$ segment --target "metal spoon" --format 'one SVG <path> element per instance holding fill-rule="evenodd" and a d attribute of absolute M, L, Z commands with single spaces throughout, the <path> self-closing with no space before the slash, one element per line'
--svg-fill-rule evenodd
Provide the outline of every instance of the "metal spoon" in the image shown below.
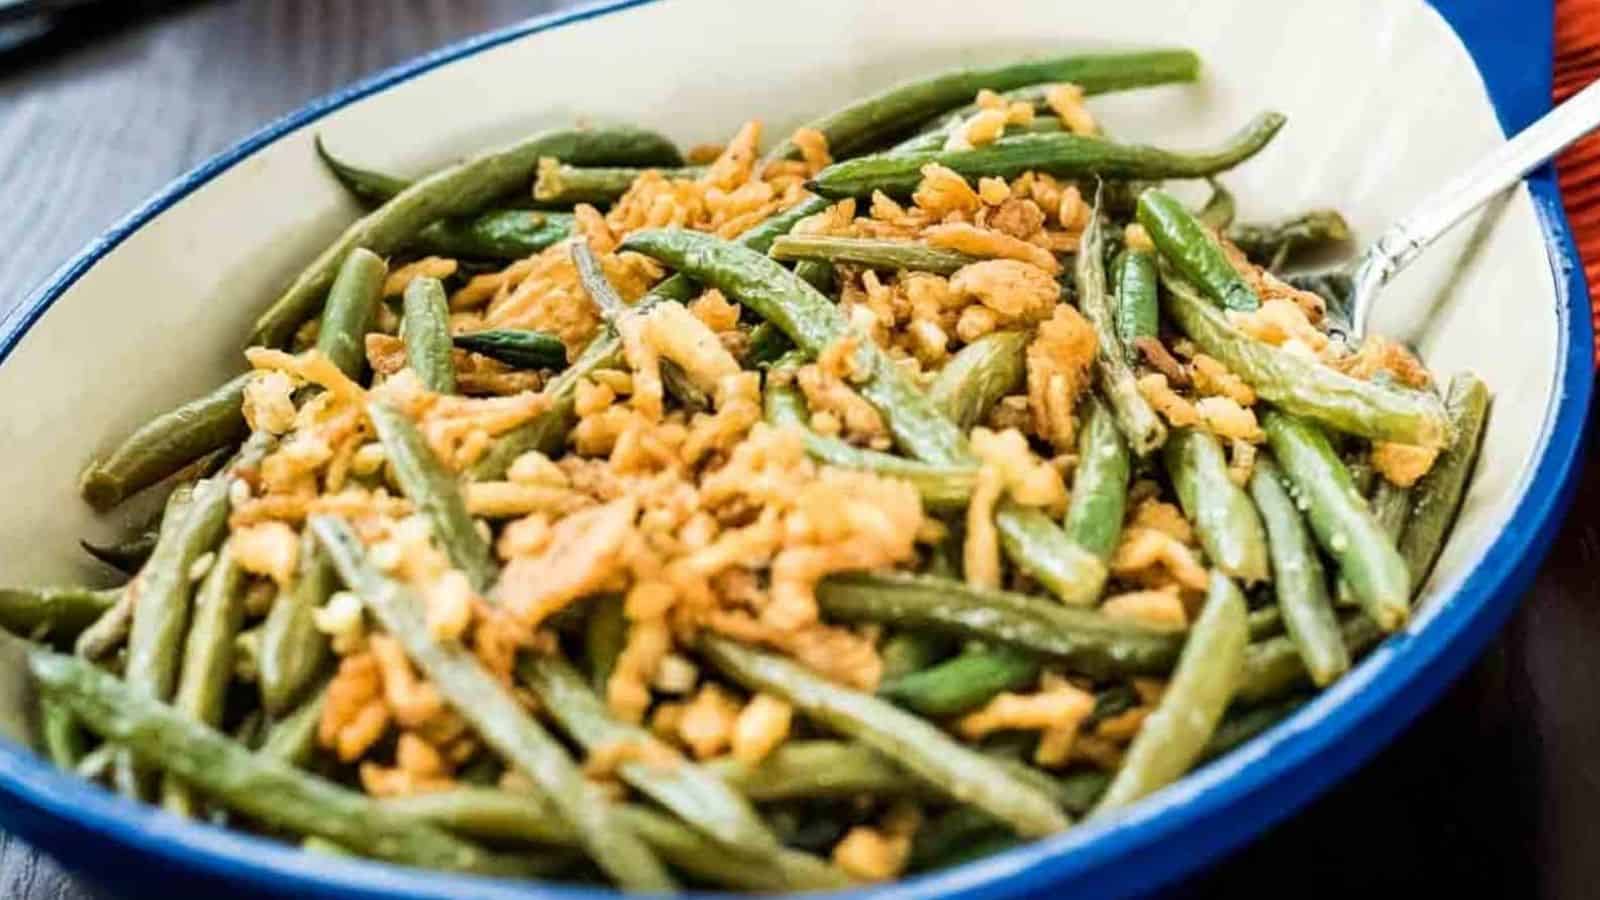
<path fill-rule="evenodd" d="M 1349 303 L 1349 325 L 1345 339 L 1354 344 L 1365 335 L 1368 320 L 1381 288 L 1440 237 L 1490 199 L 1517 183 L 1524 175 L 1600 125 L 1600 81 L 1596 81 L 1555 108 L 1421 203 L 1411 214 L 1395 222 L 1377 238 L 1353 264 L 1353 288 Z"/>

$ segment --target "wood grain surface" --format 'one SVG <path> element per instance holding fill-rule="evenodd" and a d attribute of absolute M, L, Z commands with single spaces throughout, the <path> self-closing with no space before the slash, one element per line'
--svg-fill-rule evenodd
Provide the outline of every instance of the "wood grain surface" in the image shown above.
<path fill-rule="evenodd" d="M 1176 892 L 1188 896 L 1385 897 L 1395 895 L 1593 897 L 1600 882 L 1600 715 L 1595 714 L 1600 657 L 1590 649 L 1600 636 L 1594 572 L 1600 567 L 1600 465 L 1583 474 L 1576 506 L 1531 594 L 1492 648 L 1451 693 L 1387 751 L 1308 810 Z M 166 3 L 122 0 L 116 13 L 99 12 L 73 20 L 64 34 L 0 57 L 0 192 L 10 212 L 0 219 L 0 311 L 15 302 L 73 252 L 176 175 L 313 97 L 442 44 L 566 4 L 555 0 L 258 0 L 251 2 Z M 18 840 L 0 834 L 0 899 L 71 900 L 99 895 Z"/>

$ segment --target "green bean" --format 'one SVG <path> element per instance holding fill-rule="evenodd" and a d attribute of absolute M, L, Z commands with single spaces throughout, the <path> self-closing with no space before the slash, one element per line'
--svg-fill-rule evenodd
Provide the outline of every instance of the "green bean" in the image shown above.
<path fill-rule="evenodd" d="M 83 734 L 73 713 L 67 706 L 51 698 L 40 698 L 40 720 L 41 738 L 46 754 L 53 764 L 65 771 L 74 771 L 86 754 Z"/>
<path fill-rule="evenodd" d="M 770 322 L 763 321 L 751 329 L 742 364 L 747 368 L 765 368 L 776 362 L 794 349 L 793 344 L 783 332 Z"/>
<path fill-rule="evenodd" d="M 1159 323 L 1158 274 L 1154 256 L 1150 252 L 1130 249 L 1118 256 L 1115 262 L 1115 330 L 1121 345 L 1124 358 L 1131 366 L 1138 361 L 1137 340 L 1156 338 Z"/>
<path fill-rule="evenodd" d="M 952 356 L 940 369 L 926 393 L 933 406 L 964 432 L 981 423 L 1001 398 L 1018 390 L 1025 383 L 1027 334 L 1015 331 L 1000 331 L 986 335 L 968 344 Z"/>
<path fill-rule="evenodd" d="M 830 294 L 836 292 L 838 274 L 836 268 L 832 263 L 817 259 L 803 259 L 795 263 L 793 270 L 797 276 L 821 293 Z"/>
<path fill-rule="evenodd" d="M 1347 223 L 1338 211 L 1331 209 L 1314 209 L 1280 221 L 1268 223 L 1238 223 L 1226 228 L 1225 236 L 1254 262 L 1275 269 L 1289 258 L 1294 251 L 1307 248 L 1314 249 L 1347 243 L 1352 239 L 1352 233 Z"/>
<path fill-rule="evenodd" d="M 890 271 L 920 271 L 947 275 L 982 259 L 965 253 L 933 247 L 919 241 L 909 240 L 841 237 L 791 234 L 780 237 L 774 241 L 768 255 L 780 261 L 818 261 L 830 263 L 843 263 Z"/>
<path fill-rule="evenodd" d="M 346 258 L 340 267 L 330 289 L 318 329 L 316 347 L 347 376 L 359 379 L 366 364 L 364 339 L 380 301 L 388 266 L 380 256 L 357 246 Z"/>
<path fill-rule="evenodd" d="M 261 756 L 302 767 L 316 749 L 316 736 L 327 695 L 327 678 L 322 685 L 312 692 L 306 701 L 291 713 L 268 728 L 259 752 Z"/>
<path fill-rule="evenodd" d="M 468 472 L 473 480 L 491 480 L 503 477 L 512 462 L 523 453 L 535 449 L 552 455 L 561 449 L 575 419 L 573 404 L 577 384 L 597 370 L 616 366 L 622 358 L 620 339 L 608 329 L 595 337 L 570 366 L 547 384 L 541 394 L 549 403 L 547 409 L 531 421 L 503 435 Z M 736 243 L 764 254 L 777 236 L 787 233 L 799 220 L 827 209 L 829 204 L 820 198 L 811 197 L 757 224 L 736 238 Z M 690 301 L 696 289 L 693 281 L 683 275 L 674 275 L 659 283 L 636 302 L 633 307 L 641 311 L 662 300 Z"/>
<path fill-rule="evenodd" d="M 839 309 L 776 262 L 754 251 L 700 233 L 677 230 L 645 230 L 632 233 L 622 246 L 655 257 L 736 299 L 782 329 L 800 350 L 815 357 L 850 329 Z M 970 465 L 977 463 L 960 428 L 943 416 L 881 349 L 868 341 L 858 349 L 860 370 L 871 374 L 858 388 L 862 396 L 882 414 L 895 441 L 912 456 L 926 463 Z M 1026 509 L 1009 500 L 1003 501 L 996 518 L 1003 545 L 1017 565 L 1068 603 L 1091 603 L 1103 585 L 1106 571 L 1098 559 L 1073 543 L 1038 510 Z"/>
<path fill-rule="evenodd" d="M 947 657 L 954 651 L 956 642 L 948 636 L 934 632 L 901 630 L 894 633 L 885 639 L 879 651 L 879 656 L 882 663 L 882 679 L 887 682 L 927 668 Z M 953 569 L 942 574 L 946 576 L 954 574 Z"/>
<path fill-rule="evenodd" d="M 497 788 L 455 788 L 448 790 L 391 797 L 379 800 L 377 804 L 387 812 L 405 817 L 431 822 L 463 836 L 489 841 L 510 841 L 555 846 L 577 846 L 577 835 L 545 798 L 535 794 L 514 792 Z"/>
<path fill-rule="evenodd" d="M 444 289 L 439 280 L 431 277 L 418 277 L 411 280 L 405 290 L 400 335 L 404 342 L 408 365 L 425 388 L 436 393 L 453 394 L 457 391 L 449 322 L 449 310 Z"/>
<path fill-rule="evenodd" d="M 490 329 L 481 331 L 453 335 L 452 341 L 455 347 L 486 356 L 520 369 L 560 369 L 566 365 L 566 348 L 558 337 L 544 332 L 521 329 Z"/>
<path fill-rule="evenodd" d="M 286 344 L 303 322 L 317 313 L 340 265 L 353 248 L 364 247 L 382 256 L 406 246 L 426 226 L 440 219 L 477 213 L 497 199 L 528 183 L 541 157 L 553 156 L 574 164 L 603 163 L 651 165 L 676 165 L 680 159 L 674 146 L 655 133 L 623 127 L 548 130 L 506 148 L 491 151 L 413 182 L 366 216 L 351 225 L 299 275 L 256 322 L 251 343 L 275 347 Z"/>
<path fill-rule="evenodd" d="M 915 833 L 907 866 L 909 871 L 925 871 L 955 864 L 954 859 L 993 838 L 1011 839 L 1010 835 L 999 829 L 993 819 L 980 811 L 969 807 L 961 807 L 949 811 L 924 823 Z"/>
<path fill-rule="evenodd" d="M 1220 572 L 1212 573 L 1205 604 L 1191 629 L 1183 653 L 1156 709 L 1149 715 L 1130 746 L 1122 764 L 1096 809 L 1099 813 L 1128 805 L 1181 777 L 1204 751 L 1240 682 L 1248 640 L 1245 599 L 1233 582 Z"/>
<path fill-rule="evenodd" d="M 1182 642 L 1182 634 L 1110 619 L 1096 611 L 1068 607 L 1047 599 L 973 586 L 947 578 L 893 573 L 879 573 L 828 577 L 817 588 L 818 605 L 829 618 L 853 622 L 878 622 L 915 629 L 926 629 L 1030 651 L 1059 661 L 1065 668 L 1096 678 L 1143 674 L 1167 674 L 1177 658 Z"/>
<path fill-rule="evenodd" d="M 1273 605 L 1251 610 L 1249 617 L 1249 631 L 1251 639 L 1255 641 L 1277 636 L 1284 633 L 1284 616 L 1279 606 Z M 1263 509 L 1263 516 L 1267 515 Z"/>
<path fill-rule="evenodd" d="M 842 872 L 810 854 L 779 848 L 771 858 L 758 861 L 727 854 L 722 847 L 668 817 L 639 806 L 620 806 L 617 816 L 642 837 L 665 860 L 691 876 L 718 886 L 739 890 L 764 891 L 826 890 L 848 887 L 851 882 Z M 459 833 L 487 840 L 522 841 L 561 847 L 574 845 L 577 837 L 541 798 L 492 789 L 460 788 L 447 791 L 386 799 L 378 802 L 387 812 L 437 824 Z"/>
<path fill-rule="evenodd" d="M 609 680 L 626 642 L 628 627 L 621 596 L 606 594 L 588 601 L 589 611 L 584 633 L 584 656 L 589 668 L 590 684 L 596 693 L 605 697 Z"/>
<path fill-rule="evenodd" d="M 1268 639 L 1251 645 L 1246 652 L 1244 670 L 1237 699 L 1242 704 L 1253 705 L 1280 698 L 1311 683 L 1304 662 L 1291 638 L 1285 635 Z M 1383 631 L 1364 613 L 1356 612 L 1341 618 L 1340 630 L 1351 656 L 1358 656 L 1377 643 L 1383 636 Z"/>
<path fill-rule="evenodd" d="M 1251 158 L 1266 145 L 1286 121 L 1281 114 L 1270 112 L 1259 115 L 1225 142 L 1209 150 L 1182 152 L 1140 145 L 1118 143 L 1103 138 L 1065 133 L 1033 134 L 1005 137 L 979 148 L 909 154 L 887 153 L 835 163 L 819 172 L 806 186 L 814 193 L 830 198 L 870 196 L 875 190 L 898 196 L 909 196 L 921 181 L 921 169 L 931 163 L 944 166 L 968 178 L 991 177 L 1012 178 L 1029 171 L 1070 178 L 1145 179 L 1206 177 L 1225 171 Z"/>
<path fill-rule="evenodd" d="M 1078 443 L 1078 459 L 1065 520 L 1065 533 L 1075 542 L 1108 563 L 1119 542 L 1126 507 L 1131 465 L 1127 446 L 1110 410 L 1093 394 L 1085 398 L 1085 413 Z"/>
<path fill-rule="evenodd" d="M 1073 82 L 1091 94 L 1197 79 L 1200 59 L 1188 50 L 1156 50 L 1132 53 L 1063 55 L 981 68 L 955 69 L 930 77 L 904 82 L 864 98 L 807 124 L 822 133 L 833 156 L 841 159 L 871 147 L 948 109 L 969 102 L 981 89 L 1000 91 L 1049 82 Z M 796 157 L 799 149 L 787 139 L 768 154 L 768 160 Z"/>
<path fill-rule="evenodd" d="M 331 660 L 328 637 L 316 628 L 315 616 L 338 586 L 337 575 L 313 534 L 302 533 L 295 579 L 291 585 L 278 593 L 261 628 L 257 675 L 262 705 L 270 716 L 281 716 L 292 708 Z"/>
<path fill-rule="evenodd" d="M 1385 478 L 1376 478 L 1374 471 L 1367 480 L 1367 490 L 1362 490 L 1361 481 L 1352 470 L 1352 482 L 1360 492 L 1369 497 L 1369 504 L 1374 518 L 1385 535 L 1397 543 L 1397 549 L 1411 511 L 1411 489 L 1397 486 Z M 1343 607 L 1360 606 L 1360 601 L 1349 582 L 1341 577 L 1336 583 L 1336 605 Z M 1412 561 L 1407 559 L 1407 568 L 1413 578 L 1413 593 L 1420 589 L 1420 585 L 1415 583 L 1416 575 L 1412 567 Z"/>
<path fill-rule="evenodd" d="M 64 643 L 72 641 L 115 606 L 124 592 L 123 588 L 97 590 L 78 586 L 33 588 L 0 588 L 0 626 L 22 637 Z"/>
<path fill-rule="evenodd" d="M 381 204 L 404 190 L 410 184 L 407 180 L 379 172 L 358 167 L 340 159 L 328 151 L 321 135 L 314 137 L 314 146 L 319 159 L 339 183 L 356 198 L 369 204 Z"/>
<path fill-rule="evenodd" d="M 530 777 L 551 801 L 560 816 L 578 832 L 585 851 L 622 887 L 637 890 L 673 890 L 674 884 L 648 847 L 624 824 L 607 804 L 593 802 L 582 774 L 557 741 L 523 709 L 507 688 L 486 671 L 473 653 L 458 644 L 437 643 L 424 620 L 422 600 L 408 588 L 384 576 L 366 562 L 359 539 L 341 519 L 317 515 L 309 524 L 327 551 L 344 582 L 359 594 L 384 629 L 403 646 L 410 659 L 489 746 Z"/>
<path fill-rule="evenodd" d="M 462 257 L 510 262 L 528 257 L 570 237 L 573 230 L 572 214 L 518 209 L 488 211 L 478 215 L 442 219 L 423 228 L 407 244 L 407 249 L 421 255 L 439 255 L 453 258 Z"/>
<path fill-rule="evenodd" d="M 173 705 L 178 712 L 210 727 L 218 727 L 222 716 L 224 695 L 233 675 L 232 655 L 233 643 L 244 616 L 244 572 L 237 566 L 225 542 L 198 592 Z M 162 781 L 162 806 L 169 811 L 184 817 L 193 817 L 194 797 L 189 785 L 168 774 Z"/>
<path fill-rule="evenodd" d="M 642 728 L 613 718 L 575 669 L 556 655 L 524 654 L 516 669 L 520 680 L 534 692 L 544 710 L 574 741 L 591 753 L 608 746 L 628 744 L 651 747 L 656 758 L 622 762 L 617 770 L 620 778 L 732 852 L 757 857 L 771 857 L 779 845 L 748 802 L 703 768 L 692 763 Z"/>
<path fill-rule="evenodd" d="M 1369 616 L 1386 631 L 1393 631 L 1406 622 L 1412 582 L 1406 562 L 1376 520 L 1320 428 L 1275 410 L 1268 410 L 1261 419 L 1270 447 L 1292 484 L 1297 504 L 1303 507 L 1319 545 L 1338 563 L 1341 577 L 1348 581 Z"/>
<path fill-rule="evenodd" d="M 238 443 L 248 431 L 242 412 L 243 393 L 250 376 L 247 372 L 203 396 L 187 402 L 141 426 L 106 456 L 92 461 L 83 472 L 79 484 L 80 494 L 96 509 L 105 510 L 118 504 L 131 495 L 172 475 L 208 453 Z"/>
<path fill-rule="evenodd" d="M 1256 461 L 1248 487 L 1267 529 L 1272 565 L 1273 588 L 1284 626 L 1299 650 L 1315 684 L 1325 686 L 1349 669 L 1350 657 L 1341 637 L 1326 586 L 1326 577 L 1309 533 L 1294 502 L 1282 483 L 1283 475 L 1271 459 L 1263 457 Z"/>
<path fill-rule="evenodd" d="M 1090 606 L 1098 601 L 1107 577 L 1107 567 L 1096 555 L 1069 538 L 1063 529 L 1037 508 L 1024 507 L 1009 498 L 1001 501 L 994 520 L 1005 555 L 1024 572 L 1066 604 L 1072 606 Z"/>
<path fill-rule="evenodd" d="M 87 659 L 98 660 L 108 657 L 125 643 L 131 629 L 139 582 L 136 578 L 119 590 L 116 602 L 80 634 L 74 643 L 74 653 Z"/>
<path fill-rule="evenodd" d="M 116 603 L 80 634 L 75 644 L 75 652 L 84 658 L 95 660 L 108 656 L 125 643 L 131 630 L 137 597 L 142 588 L 141 578 L 136 577 L 124 586 Z M 174 489 L 168 496 L 159 525 L 157 547 L 162 533 L 169 533 L 168 542 L 175 540 L 175 533 L 184 520 L 193 498 L 194 485 L 184 484 Z"/>
<path fill-rule="evenodd" d="M 368 404 L 368 412 L 403 493 L 428 520 L 434 537 L 444 549 L 453 566 L 465 574 L 475 591 L 486 591 L 494 581 L 496 568 L 487 539 L 478 530 L 454 477 L 436 457 L 417 428 L 405 415 L 379 403 Z"/>
<path fill-rule="evenodd" d="M 1145 457 L 1167 440 L 1167 428 L 1138 390 L 1134 373 L 1128 362 L 1129 356 L 1118 335 L 1116 318 L 1107 289 L 1104 264 L 1103 233 L 1099 215 L 1100 197 L 1097 192 L 1094 212 L 1082 235 L 1075 263 L 1075 279 L 1079 307 L 1094 329 L 1096 337 L 1095 368 L 1096 380 L 1133 452 L 1140 457 Z"/>
<path fill-rule="evenodd" d="M 125 574 L 133 574 L 143 565 L 153 550 L 158 532 L 153 528 L 141 530 L 134 534 L 107 544 L 95 544 L 85 540 L 80 540 L 80 546 L 90 555 L 99 561 Z"/>
<path fill-rule="evenodd" d="M 303 835 L 317 835 L 363 854 L 390 861 L 448 870 L 508 875 L 526 873 L 529 866 L 519 859 L 494 855 L 434 827 L 394 815 L 366 797 L 283 763 L 258 756 L 211 728 L 146 695 L 84 661 L 39 650 L 30 651 L 29 666 L 44 695 L 69 708 L 84 725 L 108 741 L 132 748 L 144 762 L 159 766 L 220 803 L 264 823 Z"/>
<path fill-rule="evenodd" d="M 842 688 L 781 657 L 758 651 L 724 638 L 702 637 L 699 650 L 724 674 L 748 688 L 769 692 L 793 704 L 798 711 L 824 726 L 873 747 L 958 802 L 975 805 L 1023 836 L 1036 837 L 1061 831 L 1070 823 L 1051 798 L 1023 783 L 980 754 L 957 743 L 928 722 L 869 695 Z"/>
<path fill-rule="evenodd" d="M 1306 697 L 1293 696 L 1285 700 L 1280 700 L 1261 706 L 1252 707 L 1231 712 L 1223 718 L 1201 756 L 1199 761 L 1204 762 L 1221 756 L 1267 730 L 1306 703 Z"/>
<path fill-rule="evenodd" d="M 1221 231 L 1232 225 L 1237 211 L 1233 194 L 1216 179 L 1210 179 L 1211 194 L 1204 205 L 1195 215 L 1199 223 L 1212 230 Z"/>
<path fill-rule="evenodd" d="M 1199 286 L 1206 296 L 1224 309 L 1249 312 L 1259 308 L 1262 300 L 1232 265 L 1210 232 L 1175 198 L 1160 189 L 1149 189 L 1140 195 L 1137 208 L 1138 220 L 1162 256 L 1188 281 Z"/>
<path fill-rule="evenodd" d="M 1323 365 L 1249 337 L 1234 327 L 1220 310 L 1198 296 L 1189 284 L 1163 271 L 1163 284 L 1168 290 L 1166 309 L 1182 330 L 1202 349 L 1248 383 L 1262 399 L 1293 415 L 1316 421 L 1331 429 L 1374 439 L 1438 447 L 1450 441 L 1451 427 L 1438 401 L 1427 393 L 1357 380 Z"/>
<path fill-rule="evenodd" d="M 1006 647 L 970 650 L 935 666 L 885 683 L 878 689 L 881 695 L 924 716 L 939 717 L 958 715 L 978 708 L 1003 691 L 1013 690 L 1030 684 L 1037 678 L 1040 668 L 1039 658 L 1034 654 Z"/>
<path fill-rule="evenodd" d="M 1413 584 L 1418 591 L 1425 585 L 1462 503 L 1479 448 L 1489 412 L 1490 396 L 1484 383 L 1471 373 L 1460 373 L 1450 381 L 1446 406 L 1457 439 L 1438 458 L 1430 470 L 1415 486 L 1411 514 L 1399 543 L 1399 550 L 1414 578 Z"/>
<path fill-rule="evenodd" d="M 977 470 L 972 466 L 938 466 L 853 446 L 842 440 L 818 434 L 810 430 L 803 399 L 793 385 L 777 384 L 769 380 L 765 392 L 764 402 L 767 422 L 776 425 L 789 425 L 801 428 L 807 454 L 818 461 L 839 468 L 872 472 L 906 481 L 915 488 L 925 504 L 934 509 L 964 509 L 976 484 Z"/>
<path fill-rule="evenodd" d="M 537 202 L 566 206 L 582 203 L 606 205 L 624 195 L 641 175 L 652 171 L 667 179 L 696 180 L 705 174 L 707 166 L 695 166 L 650 169 L 635 167 L 590 167 L 558 164 L 552 166 L 540 165 L 533 187 L 533 197 Z"/>
<path fill-rule="evenodd" d="M 1249 496 L 1230 477 L 1221 446 L 1210 433 L 1194 429 L 1178 429 L 1169 440 L 1165 452 L 1166 468 L 1184 513 L 1194 524 L 1202 545 L 1211 563 L 1226 574 L 1252 584 L 1269 578 L 1268 547 L 1261 519 Z"/>
<path fill-rule="evenodd" d="M 265 437 L 252 437 L 235 461 L 225 471 L 198 483 L 170 529 L 164 519 L 160 539 L 149 563 L 138 577 L 139 586 L 128 643 L 125 677 L 131 689 L 158 700 L 167 700 L 172 694 L 195 589 L 189 574 L 199 556 L 217 547 L 226 531 L 230 488 L 235 470 L 254 467 L 266 453 L 269 446 Z"/>
<path fill-rule="evenodd" d="M 708 761 L 704 766 L 741 794 L 756 802 L 825 798 L 852 799 L 863 794 L 880 797 L 895 796 L 925 797 L 932 793 L 922 782 L 873 748 L 857 743 L 827 740 L 792 740 L 782 744 L 757 763 L 739 761 L 730 755 Z"/>

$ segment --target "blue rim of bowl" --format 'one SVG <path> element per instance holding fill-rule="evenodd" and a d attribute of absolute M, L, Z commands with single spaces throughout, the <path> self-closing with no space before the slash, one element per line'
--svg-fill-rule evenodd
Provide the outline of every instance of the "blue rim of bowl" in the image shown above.
<path fill-rule="evenodd" d="M 1436 604 L 1402 634 L 1389 638 L 1347 676 L 1273 728 L 1129 809 L 1044 841 L 890 886 L 850 893 L 862 897 L 942 897 L 979 890 L 987 897 L 1011 896 L 1066 885 L 1092 896 L 1120 896 L 1147 891 L 1210 862 L 1320 794 L 1393 737 L 1463 670 L 1513 610 L 1572 500 L 1573 471 L 1585 438 L 1594 362 L 1587 290 L 1552 169 L 1544 167 L 1525 183 L 1538 215 L 1557 290 L 1560 343 L 1555 385 L 1535 464 L 1517 488 L 1522 494 L 1480 559 L 1465 575 L 1436 592 L 1450 601 Z M 264 838 L 181 820 L 122 798 L 64 772 L 23 748 L 0 745 L 0 795 L 18 806 L 2 815 L 18 833 L 92 871 L 112 864 L 72 858 L 73 842 L 108 842 L 207 881 L 228 881 L 249 892 L 311 896 L 436 898 L 456 897 L 597 899 L 618 896 L 614 891 L 491 879 L 315 855 Z M 343 106 L 417 75 L 528 35 L 655 1 L 612 0 L 534 19 L 454 44 L 319 99 L 278 120 L 178 179 L 75 256 L 0 322 L 0 363 L 43 313 L 102 257 L 173 204 L 271 142 Z M 1511 71 L 1522 59 L 1503 50 L 1484 54 L 1482 39 L 1457 28 L 1503 121 L 1509 117 L 1505 99 L 1493 89 L 1527 74 Z M 1511 126 L 1539 111 L 1524 109 L 1509 114 Z"/>

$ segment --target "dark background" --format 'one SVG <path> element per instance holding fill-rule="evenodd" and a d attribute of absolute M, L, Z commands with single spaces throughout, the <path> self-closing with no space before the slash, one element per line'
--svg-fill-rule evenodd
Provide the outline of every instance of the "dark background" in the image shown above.
<path fill-rule="evenodd" d="M 1590 514 L 1600 508 L 1600 466 L 1584 470 L 1576 504 L 1534 587 L 1505 631 L 1455 688 L 1391 747 L 1320 801 L 1187 886 L 1183 895 L 1389 896 L 1403 892 L 1422 895 L 1579 897 L 1600 894 L 1600 726 L 1594 708 L 1600 664 L 1587 650 L 1600 631 L 1600 609 L 1591 604 L 1600 539 Z M 0 228 L 0 312 L 20 300 L 66 258 L 172 178 L 271 120 L 332 89 L 453 40 L 571 4 L 555 0 L 269 0 L 193 3 L 126 1 L 72 17 L 67 27 L 15 50 L 0 50 Z M 71 900 L 95 895 L 22 842 L 0 834 L 0 898 Z"/>

